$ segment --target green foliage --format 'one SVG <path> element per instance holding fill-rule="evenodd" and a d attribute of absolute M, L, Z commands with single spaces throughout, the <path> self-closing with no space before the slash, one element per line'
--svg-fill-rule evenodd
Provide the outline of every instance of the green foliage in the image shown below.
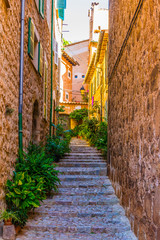
<path fill-rule="evenodd" d="M 39 207 L 42 200 L 46 199 L 46 195 L 53 189 L 57 192 L 60 181 L 58 177 L 58 173 L 59 173 L 56 169 L 56 165 L 53 164 L 54 161 L 59 161 L 60 158 L 64 156 L 65 152 L 69 152 L 69 144 L 71 137 L 71 131 L 65 131 L 60 123 L 56 127 L 56 136 L 48 137 L 45 145 L 37 145 L 30 142 L 26 153 L 20 153 L 15 169 L 14 175 L 12 180 L 8 180 L 6 184 L 6 202 L 8 207 L 7 212 L 13 212 L 18 217 L 12 218 L 12 222 L 16 225 L 20 225 L 22 227 L 25 225 L 28 219 L 28 212 L 33 209 Z"/>
<path fill-rule="evenodd" d="M 65 106 L 57 106 L 55 109 L 55 111 L 59 113 L 60 112 L 65 112 Z"/>
<path fill-rule="evenodd" d="M 9 207 L 10 209 L 13 205 L 15 208 L 22 209 L 20 210 L 26 209 L 30 210 L 32 209 L 40 206 L 40 200 L 46 199 L 45 198 L 43 190 L 44 190 L 43 178 L 39 178 L 35 180 L 30 177 L 27 172 L 20 172 L 18 173 L 14 172 L 14 176 L 12 181 L 8 180 L 6 185 L 7 189 L 6 200 L 7 204 Z"/>
<path fill-rule="evenodd" d="M 76 120 L 78 124 L 81 124 L 79 123 L 83 121 L 82 120 L 86 118 L 88 115 L 88 110 L 84 108 L 85 109 L 79 109 L 75 110 L 71 113 L 70 113 L 69 117 Z"/>
<path fill-rule="evenodd" d="M 15 212 L 14 212 L 10 210 L 2 210 L 4 211 L 0 211 L 0 222 L 2 220 L 6 221 L 11 219 L 12 220 L 20 221 Z"/>
<path fill-rule="evenodd" d="M 22 209 L 24 210 L 20 209 L 17 209 L 16 207 L 15 212 L 16 210 L 16 214 L 18 218 L 18 220 L 14 219 L 13 218 L 12 222 L 15 226 L 19 226 L 24 227 L 27 222 L 28 218 L 28 209 Z M 13 206 L 12 209 L 14 210 Z"/>
<path fill-rule="evenodd" d="M 84 119 L 82 124 L 75 127 L 73 131 L 74 132 L 74 136 L 78 136 L 77 135 L 81 136 L 90 142 L 91 145 L 93 145 L 99 149 L 102 150 L 103 155 L 106 157 L 107 155 L 107 122 L 101 122 L 100 124 L 96 118 L 89 119 L 87 118 L 85 119 Z"/>
<path fill-rule="evenodd" d="M 47 140 L 45 148 L 46 153 L 49 158 L 53 159 L 53 161 L 58 162 L 59 162 L 59 161 L 65 154 L 65 153 L 70 151 L 69 146 L 69 141 L 64 139 L 64 138 L 57 136 L 51 136 L 53 137 L 48 137 Z"/>
<path fill-rule="evenodd" d="M 44 150 L 41 150 L 40 154 L 35 151 L 29 153 L 24 155 L 24 159 L 23 162 L 18 163 L 16 167 L 16 171 L 19 172 L 25 172 L 25 171 L 31 176 L 34 181 L 37 181 L 37 179 L 43 179 L 43 193 L 44 195 L 49 192 L 53 189 L 56 191 L 57 191 L 58 185 L 60 181 L 58 177 L 58 173 L 59 173 L 55 168 L 56 166 L 52 164 L 53 160 L 47 157 L 46 154 Z"/>
<path fill-rule="evenodd" d="M 62 40 L 63 42 L 63 46 L 67 46 L 67 45 L 71 44 L 71 41 L 69 41 L 63 38 Z"/>

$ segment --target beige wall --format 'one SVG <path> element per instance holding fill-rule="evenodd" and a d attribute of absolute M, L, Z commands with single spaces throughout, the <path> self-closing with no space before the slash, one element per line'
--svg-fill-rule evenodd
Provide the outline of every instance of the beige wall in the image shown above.
<path fill-rule="evenodd" d="M 159 54 L 160 44 L 159 40 L 160 34 L 159 18 L 160 12 L 160 6 L 158 1 L 150 1 L 146 0 L 143 4 L 142 8 L 125 47 L 119 63 L 113 75 L 109 79 L 109 156 L 108 160 L 110 164 L 109 167 L 110 176 L 117 194 L 121 201 L 131 222 L 133 229 L 139 240 L 156 240 L 160 239 L 160 233 L 159 229 L 160 219 L 159 215 L 160 209 L 160 182 L 159 178 L 160 170 L 159 166 L 160 146 L 160 75 Z M 112 70 L 134 14 L 139 1 L 137 0 L 119 1 L 110 0 L 110 24 L 109 47 L 110 51 L 109 58 L 109 77 L 111 75 Z"/>
<path fill-rule="evenodd" d="M 78 66 L 73 67 L 72 87 L 72 95 L 73 101 L 77 101 L 80 102 L 82 101 L 82 97 L 80 91 L 80 87 L 81 89 L 84 79 L 83 77 L 82 79 L 82 75 L 86 75 L 87 70 L 88 66 L 88 61 L 89 53 L 88 48 L 89 40 L 87 40 L 80 42 L 71 44 L 66 47 L 67 51 L 75 58 L 80 65 Z M 77 77 L 79 78 L 75 78 L 75 75 L 79 76 Z M 88 87 L 84 86 L 86 90 L 88 89 L 86 88 Z"/>

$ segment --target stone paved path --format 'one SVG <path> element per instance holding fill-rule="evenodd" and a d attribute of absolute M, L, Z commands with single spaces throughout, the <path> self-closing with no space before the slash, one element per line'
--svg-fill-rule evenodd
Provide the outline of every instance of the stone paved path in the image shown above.
<path fill-rule="evenodd" d="M 58 194 L 51 199 L 45 200 L 43 205 L 35 211 L 35 214 L 31 216 L 26 226 L 21 233 L 16 239 L 19 240 L 94 240 L 135 240 L 137 239 L 131 230 L 131 227 L 129 222 L 125 215 L 124 209 L 120 206 L 119 201 L 115 194 L 110 181 L 106 175 L 107 167 L 106 169 L 106 164 L 101 155 L 96 149 L 89 147 L 84 140 L 72 139 L 71 146 L 72 152 L 66 156 L 59 164 L 58 169 L 62 172 L 61 179 L 61 185 Z"/>

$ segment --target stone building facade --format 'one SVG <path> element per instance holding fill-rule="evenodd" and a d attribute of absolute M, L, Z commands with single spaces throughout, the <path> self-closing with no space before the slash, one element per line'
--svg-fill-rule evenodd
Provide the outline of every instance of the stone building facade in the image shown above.
<path fill-rule="evenodd" d="M 121 201 L 132 224 L 132 227 L 139 240 L 160 240 L 160 142 L 160 60 L 160 44 L 159 40 L 160 34 L 160 6 L 159 1 L 139 0 L 134 1 L 130 0 L 126 1 L 110 0 L 110 17 L 109 40 L 109 116 L 108 118 L 109 132 L 108 154 L 109 174 L 117 194 Z"/>
<path fill-rule="evenodd" d="M 44 0 L 44 6 L 40 7 L 39 0 L 25 1 L 25 15 L 24 38 L 24 64 L 23 99 L 23 145 L 25 150 L 30 140 L 39 142 L 45 139 L 45 136 L 49 134 L 50 116 L 51 70 L 51 12 L 52 0 Z M 7 179 L 11 177 L 14 168 L 14 164 L 16 160 L 18 151 L 18 116 L 19 94 L 19 88 L 20 52 L 20 38 L 21 24 L 20 26 L 21 1 L 13 0 L 0 0 L 0 83 L 0 208 L 4 207 L 4 202 L 5 194 L 3 190 Z M 59 98 L 58 67 L 58 63 L 55 59 L 57 53 L 54 47 L 53 52 L 53 103 L 58 102 Z M 62 21 L 59 21 L 58 16 L 56 13 L 56 3 L 54 0 L 54 22 L 56 26 L 60 22 L 60 26 L 59 29 L 61 29 Z M 55 37 L 55 31 L 56 27 L 54 26 L 53 36 Z M 53 110 L 52 122 L 55 118 L 53 109 Z"/>

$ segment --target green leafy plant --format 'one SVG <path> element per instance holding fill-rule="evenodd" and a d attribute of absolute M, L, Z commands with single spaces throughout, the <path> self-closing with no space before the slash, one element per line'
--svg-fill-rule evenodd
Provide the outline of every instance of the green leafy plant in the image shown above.
<path fill-rule="evenodd" d="M 27 209 L 28 211 L 32 209 L 40 206 L 40 201 L 44 200 L 45 198 L 44 191 L 44 182 L 43 178 L 40 178 L 40 177 L 35 180 L 30 177 L 27 172 L 20 172 L 18 173 L 14 172 L 14 176 L 12 181 L 8 180 L 6 186 L 6 201 L 9 208 L 13 208 L 11 207 L 22 209 L 20 210 Z"/>
<path fill-rule="evenodd" d="M 0 211 L 0 222 L 1 220 L 6 221 L 11 220 L 20 221 L 20 219 L 18 218 L 16 213 L 10 210 L 2 210 L 4 211 Z"/>
<path fill-rule="evenodd" d="M 53 159 L 55 162 L 59 162 L 59 161 L 65 154 L 65 153 L 70 151 L 69 146 L 69 142 L 64 139 L 57 136 L 51 136 L 53 137 L 48 137 L 47 140 L 45 148 L 46 154 L 47 154 L 49 158 Z"/>
<path fill-rule="evenodd" d="M 76 120 L 79 126 L 80 123 L 81 125 L 82 123 L 82 122 L 88 115 L 88 110 L 86 109 L 79 109 L 75 110 L 71 113 L 70 113 L 69 117 Z"/>
<path fill-rule="evenodd" d="M 37 184 L 38 184 L 37 179 L 41 179 L 43 180 L 43 184 L 42 195 L 44 195 L 49 192 L 53 189 L 56 191 L 57 191 L 60 181 L 58 177 L 58 173 L 60 172 L 55 169 L 56 165 L 53 165 L 53 159 L 48 157 L 44 150 L 41 149 L 41 152 L 39 153 L 36 152 L 38 151 L 34 151 L 29 153 L 25 153 L 24 156 L 23 162 L 18 163 L 16 167 L 16 171 L 18 172 L 22 172 L 26 171 Z"/>

